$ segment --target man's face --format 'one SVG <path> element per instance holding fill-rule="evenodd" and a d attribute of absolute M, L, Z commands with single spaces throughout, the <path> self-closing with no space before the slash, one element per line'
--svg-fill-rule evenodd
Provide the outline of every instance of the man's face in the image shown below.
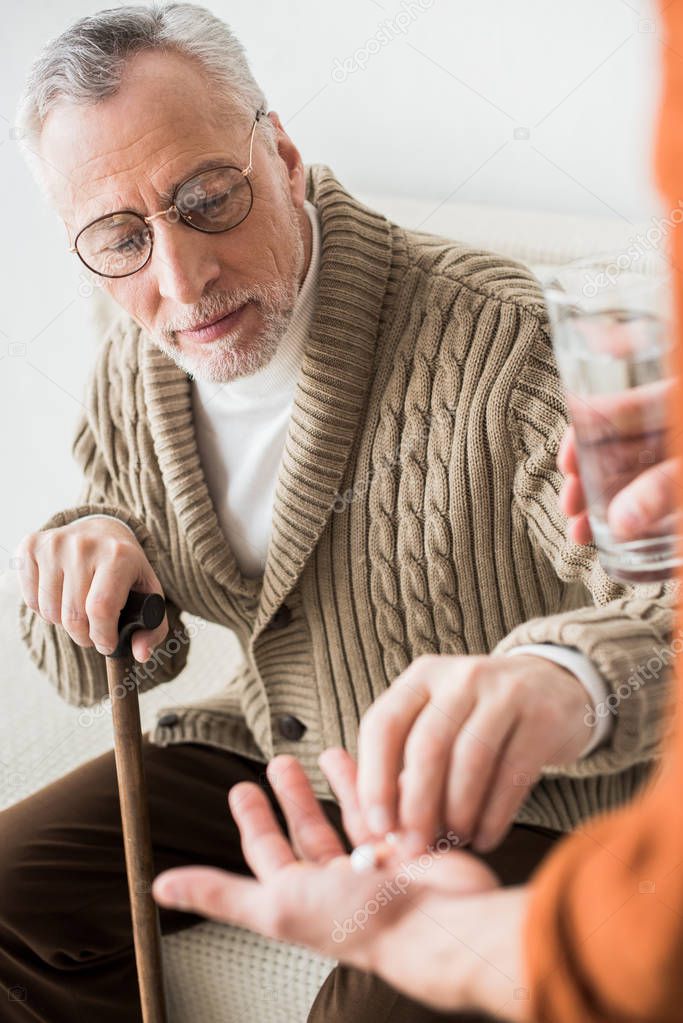
<path fill-rule="evenodd" d="M 243 222 L 225 233 L 202 233 L 171 217 L 157 217 L 150 226 L 154 237 L 152 257 L 142 269 L 127 277 L 116 279 L 100 278 L 107 292 L 150 334 L 157 346 L 183 370 L 203 379 L 221 383 L 255 371 L 269 362 L 289 321 L 310 253 L 310 226 L 303 207 L 305 187 L 302 159 L 275 115 L 270 115 L 277 127 L 277 152 L 267 143 L 261 123 L 255 127 L 252 164 L 253 207 Z M 50 194 L 68 229 L 71 245 L 79 229 L 102 215 L 127 208 L 148 216 L 169 206 L 159 198 L 192 174 L 201 162 L 212 159 L 244 169 L 249 161 L 249 139 L 253 120 L 227 102 L 218 107 L 212 88 L 198 68 L 180 55 L 144 52 L 130 60 L 119 94 L 92 105 L 62 104 L 52 110 L 44 124 L 40 151 L 45 160 Z M 234 311 L 216 339 L 208 340 L 186 333 L 187 329 Z"/>

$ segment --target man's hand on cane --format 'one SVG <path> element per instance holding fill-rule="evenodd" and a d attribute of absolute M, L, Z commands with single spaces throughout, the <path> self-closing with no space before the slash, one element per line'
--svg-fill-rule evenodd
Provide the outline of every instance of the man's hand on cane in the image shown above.
<path fill-rule="evenodd" d="M 163 594 L 162 587 L 142 548 L 128 527 L 112 518 L 78 519 L 65 526 L 31 533 L 23 538 L 14 554 L 19 560 L 19 578 L 24 602 L 49 623 L 61 625 L 77 645 L 85 648 L 94 647 L 105 656 L 115 649 L 118 642 L 117 623 L 130 591 Z M 163 622 L 155 630 L 140 630 L 133 635 L 132 652 L 137 661 L 144 662 L 168 633 L 168 621 L 165 615 Z"/>

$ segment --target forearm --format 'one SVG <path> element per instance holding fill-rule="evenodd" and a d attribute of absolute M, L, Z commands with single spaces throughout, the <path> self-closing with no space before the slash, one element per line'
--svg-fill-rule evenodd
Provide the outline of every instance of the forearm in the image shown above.
<path fill-rule="evenodd" d="M 679 1019 L 683 993 L 683 975 L 679 969 L 683 951 L 683 920 L 678 909 L 683 901 L 683 874 L 680 868 L 680 851 L 683 846 L 683 819 L 680 796 L 680 755 L 668 759 L 666 771 L 640 801 L 587 827 L 585 832 L 565 840 L 542 866 L 533 883 L 524 933 L 525 958 L 534 1023 L 600 1023 L 607 1019 L 616 1023 L 673 1023 Z"/>
<path fill-rule="evenodd" d="M 475 933 L 471 937 L 477 958 L 463 986 L 466 993 L 465 1004 L 490 1015 L 496 1019 L 525 1023 L 531 1020 L 529 1013 L 530 997 L 524 970 L 522 941 L 529 900 L 528 886 L 501 888 L 479 896 L 471 909 L 471 919 L 478 921 Z"/>

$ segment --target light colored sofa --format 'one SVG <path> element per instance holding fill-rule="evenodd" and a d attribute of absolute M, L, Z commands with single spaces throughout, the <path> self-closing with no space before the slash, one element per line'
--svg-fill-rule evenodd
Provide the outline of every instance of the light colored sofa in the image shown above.
<path fill-rule="evenodd" d="M 302 1023 L 320 985 L 334 964 L 294 946 L 268 941 L 240 929 L 207 922 L 162 939 L 171 1023 Z M 0 639 L 3 656 L 0 672 L 4 712 L 0 721 L 0 808 L 8 806 L 112 746 L 111 721 L 104 707 L 76 709 L 64 703 L 33 664 L 19 638 L 17 619 L 19 591 L 15 572 L 0 573 Z M 636 234 L 652 225 L 633 225 L 614 219 L 527 212 L 483 206 L 364 196 L 364 202 L 402 224 L 465 241 L 526 262 L 543 280 L 556 265 L 589 252 L 626 253 Z M 177 679 L 140 697 L 144 731 L 152 726 L 159 708 L 206 696 L 228 676 L 230 663 L 238 657 L 235 638 L 223 628 L 209 623 L 193 640 L 187 666 Z M 93 323 L 94 332 L 113 312 L 102 296 Z M 657 253 L 647 253 L 647 259 L 657 259 Z"/>

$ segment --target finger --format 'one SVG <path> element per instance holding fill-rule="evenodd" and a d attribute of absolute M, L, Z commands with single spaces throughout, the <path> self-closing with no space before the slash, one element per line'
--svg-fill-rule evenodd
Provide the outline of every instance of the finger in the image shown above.
<path fill-rule="evenodd" d="M 574 427 L 579 429 L 582 444 L 593 444 L 605 440 L 613 440 L 618 434 L 621 444 L 642 437 L 643 431 L 652 432 L 664 425 L 667 402 L 672 391 L 673 379 L 656 381 L 619 391 L 581 396 L 570 392 L 569 399 Z"/>
<path fill-rule="evenodd" d="M 622 541 L 635 540 L 656 533 L 658 523 L 665 519 L 676 505 L 676 493 L 678 466 L 678 460 L 673 458 L 650 467 L 641 473 L 620 491 L 610 503 L 608 510 L 608 524 L 616 539 Z"/>
<path fill-rule="evenodd" d="M 656 526 L 657 531 L 656 535 L 666 537 L 678 532 L 681 524 L 681 514 L 674 505 L 675 510 L 657 521 Z"/>
<path fill-rule="evenodd" d="M 501 754 L 509 735 L 517 725 L 516 716 L 511 719 L 510 703 L 483 699 L 479 702 L 459 733 L 452 752 L 446 800 L 447 815 L 446 824 L 463 841 L 471 838 L 482 813 L 489 786 L 496 773 Z"/>
<path fill-rule="evenodd" d="M 446 700 L 446 690 L 442 687 L 433 693 L 432 699 L 418 716 L 408 737 L 405 748 L 404 766 L 401 776 L 398 825 L 410 844 L 415 838 L 415 847 L 428 845 L 435 838 L 444 822 L 444 807 L 451 751 L 462 726 L 474 708 L 473 690 L 468 687 L 456 687 Z"/>
<path fill-rule="evenodd" d="M 131 589 L 135 588 L 144 593 L 159 593 L 163 596 L 158 580 L 150 586 L 151 581 L 132 571 L 130 562 L 118 563 L 110 558 L 99 562 L 95 569 L 85 601 L 85 610 L 89 624 L 89 635 L 99 652 L 105 654 L 114 650 L 118 644 L 118 623 L 120 614 L 127 601 Z M 140 630 L 133 635 L 131 649 L 136 660 L 146 660 L 149 655 L 150 636 L 164 638 L 168 630 L 167 615 L 155 630 Z M 74 565 L 73 574 L 77 571 Z"/>
<path fill-rule="evenodd" d="M 133 635 L 131 642 L 131 648 L 134 658 L 142 664 L 155 653 L 160 657 L 166 652 L 170 658 L 172 653 L 166 649 L 165 644 L 168 640 L 175 638 L 168 636 L 169 630 L 168 617 L 166 612 L 162 621 L 158 627 L 152 630 L 137 630 Z"/>
<path fill-rule="evenodd" d="M 23 542 L 15 552 L 14 559 L 17 566 L 19 583 L 23 599 L 26 605 L 34 611 L 39 611 L 38 594 L 38 567 L 27 545 Z"/>
<path fill-rule="evenodd" d="M 271 936 L 267 892 L 258 881 L 229 873 L 213 867 L 190 866 L 165 870 L 154 879 L 152 890 L 153 897 L 162 906 L 193 912 L 221 922 L 249 928 Z"/>
<path fill-rule="evenodd" d="M 229 807 L 240 831 L 242 849 L 247 863 L 258 879 L 266 879 L 288 864 L 295 862 L 296 858 L 276 819 L 270 803 L 264 791 L 255 783 L 244 782 L 235 785 L 228 794 Z"/>
<path fill-rule="evenodd" d="M 93 643 L 89 636 L 90 628 L 89 623 L 85 610 L 85 603 L 90 584 L 90 579 L 82 576 L 76 581 L 74 575 L 70 574 L 64 578 L 62 594 L 61 617 L 61 624 L 72 639 L 79 645 L 83 647 L 92 647 Z"/>
<path fill-rule="evenodd" d="M 502 751 L 495 775 L 489 786 L 485 806 L 476 827 L 472 842 L 473 847 L 480 852 L 489 852 L 501 842 L 512 823 L 516 813 L 540 775 L 540 770 L 552 752 L 550 748 L 542 747 L 532 759 L 529 755 L 529 751 L 538 747 L 539 737 L 537 729 L 522 724 L 512 735 Z"/>
<path fill-rule="evenodd" d="M 85 601 L 85 610 L 89 624 L 89 636 L 100 653 L 108 653 L 114 650 L 118 643 L 118 624 L 120 613 L 125 605 L 131 586 L 130 572 L 120 570 L 114 561 L 108 559 L 98 563 L 93 574 Z M 78 566 L 73 566 L 72 571 L 76 573 Z"/>
<path fill-rule="evenodd" d="M 593 535 L 588 514 L 584 512 L 570 519 L 569 519 L 567 531 L 569 539 L 573 542 L 582 545 L 589 545 L 593 540 Z"/>
<path fill-rule="evenodd" d="M 340 838 L 325 815 L 300 762 L 294 756 L 282 755 L 273 759 L 267 766 L 267 776 L 286 818 L 292 844 L 304 860 L 324 863 L 336 856 L 343 855 L 345 850 Z"/>
<path fill-rule="evenodd" d="M 568 518 L 568 536 L 573 542 L 585 545 L 591 543 L 593 538 L 587 511 L 587 505 L 585 495 L 580 477 L 572 474 L 566 477 L 561 488 L 558 501 L 560 509 Z"/>
<path fill-rule="evenodd" d="M 569 426 L 566 430 L 563 436 L 559 446 L 557 458 L 557 464 L 560 471 L 564 476 L 573 475 L 578 476 L 579 472 L 578 463 L 576 452 L 575 432 L 573 426 Z"/>
<path fill-rule="evenodd" d="M 560 490 L 558 502 L 561 510 L 568 518 L 577 515 L 586 510 L 586 503 L 584 491 L 579 477 L 572 474 L 566 477 Z"/>
<path fill-rule="evenodd" d="M 342 748 L 329 748 L 321 754 L 318 761 L 341 807 L 344 830 L 353 845 L 357 846 L 367 842 L 371 835 L 363 816 L 358 798 L 357 785 L 357 765 L 350 755 Z"/>
<path fill-rule="evenodd" d="M 39 569 L 38 595 L 39 612 L 42 618 L 49 623 L 58 625 L 61 621 L 63 574 L 61 568 L 53 568 L 49 570 L 44 567 Z"/>
<path fill-rule="evenodd" d="M 461 850 L 454 850 L 433 858 L 429 868 L 416 882 L 436 891 L 445 896 L 450 893 L 464 895 L 490 890 L 499 886 L 500 882 L 494 872 L 479 858 Z"/>
<path fill-rule="evenodd" d="M 169 626 L 167 613 L 165 613 L 161 623 L 153 630 L 139 630 L 132 635 L 131 648 L 136 661 L 145 662 L 156 650 L 173 655 L 165 649 L 164 643 L 169 641 Z M 143 561 L 139 574 L 130 584 L 134 588 L 144 593 L 164 595 L 163 588 L 155 573 L 147 561 Z"/>
<path fill-rule="evenodd" d="M 383 693 L 368 710 L 361 721 L 358 744 L 358 773 L 357 778 L 359 802 L 367 825 L 373 835 L 382 836 L 396 827 L 398 792 L 398 776 L 401 769 L 404 744 L 415 719 L 429 699 L 429 690 L 412 665 L 404 674 L 396 679 L 390 688 Z"/>

